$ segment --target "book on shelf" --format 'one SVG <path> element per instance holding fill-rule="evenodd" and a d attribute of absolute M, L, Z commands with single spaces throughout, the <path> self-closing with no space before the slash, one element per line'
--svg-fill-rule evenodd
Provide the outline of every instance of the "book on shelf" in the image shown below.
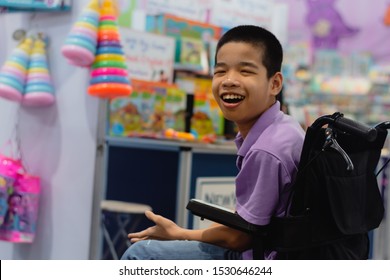
<path fill-rule="evenodd" d="M 187 88 L 191 88 L 194 98 L 191 121 L 190 128 L 191 132 L 195 134 L 200 141 L 203 139 L 214 139 L 218 136 L 223 136 L 224 132 L 224 119 L 221 111 L 212 94 L 211 85 L 212 81 L 209 79 L 193 77 L 186 75 L 178 75 L 175 82 L 179 85 L 186 84 Z"/>
<path fill-rule="evenodd" d="M 131 136 L 157 138 L 163 138 L 165 129 L 171 128 L 177 131 L 183 131 L 184 127 L 184 121 L 186 106 L 186 93 L 175 85 L 158 82 L 154 82 L 137 80 L 132 80 L 133 92 L 129 97 L 122 97 L 111 99 L 109 106 L 109 113 L 110 125 L 109 134 L 113 136 L 120 136 L 129 137 Z"/>
<path fill-rule="evenodd" d="M 180 62 L 180 48 L 182 38 L 188 38 L 195 39 L 201 41 L 206 46 L 210 41 L 219 39 L 221 35 L 221 28 L 215 25 L 210 24 L 198 21 L 188 19 L 168 14 L 159 14 L 157 15 L 148 15 L 146 18 L 146 25 L 145 30 L 149 32 L 168 36 L 173 37 L 176 41 L 176 47 L 175 62 Z"/>
<path fill-rule="evenodd" d="M 184 37 L 180 39 L 180 47 L 179 52 L 180 57 L 179 64 L 190 69 L 194 69 L 195 71 L 199 71 L 203 73 L 208 73 L 209 69 L 208 56 L 206 47 L 203 42 L 197 39 L 187 38 Z"/>

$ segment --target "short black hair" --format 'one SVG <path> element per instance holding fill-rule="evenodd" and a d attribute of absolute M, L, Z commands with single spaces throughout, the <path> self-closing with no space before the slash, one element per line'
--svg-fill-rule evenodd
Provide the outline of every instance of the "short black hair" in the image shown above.
<path fill-rule="evenodd" d="M 216 49 L 215 58 L 215 62 L 217 62 L 217 55 L 220 48 L 227 43 L 232 42 L 242 42 L 250 44 L 255 47 L 257 47 L 263 51 L 262 62 L 265 67 L 267 71 L 267 77 L 270 78 L 276 73 L 281 71 L 281 69 L 283 58 L 283 50 L 281 45 L 279 41 L 273 33 L 264 28 L 258 26 L 250 25 L 240 25 L 233 28 L 229 30 L 222 36 L 218 42 Z"/>

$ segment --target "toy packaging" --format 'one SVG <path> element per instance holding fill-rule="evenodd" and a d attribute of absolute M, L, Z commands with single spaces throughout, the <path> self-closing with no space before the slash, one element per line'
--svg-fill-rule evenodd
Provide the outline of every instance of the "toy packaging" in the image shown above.
<path fill-rule="evenodd" d="M 200 141 L 205 142 L 213 142 L 217 136 L 222 136 L 224 132 L 224 119 L 221 111 L 212 94 L 211 83 L 213 82 L 209 79 L 199 78 L 182 75 L 178 75 L 177 80 L 176 78 L 178 84 L 192 84 L 194 99 L 193 114 L 191 120 L 191 132 L 195 134 Z"/>
<path fill-rule="evenodd" d="M 8 199 L 8 209 L 3 223 L 0 227 L 0 240 L 2 240 L 19 243 L 29 243 L 33 242 L 35 236 L 37 219 L 38 215 L 40 187 L 40 181 L 38 177 L 25 173 L 18 173 L 17 178 L 14 184 L 13 189 Z"/>
<path fill-rule="evenodd" d="M 19 243 L 30 243 L 34 240 L 38 215 L 40 188 L 40 178 L 26 173 L 21 160 L 5 156 L 0 153 L 0 240 Z"/>
<path fill-rule="evenodd" d="M 110 113 L 110 135 L 115 136 L 123 136 L 127 137 L 131 136 L 160 138 L 164 138 L 164 131 L 169 128 L 177 130 L 182 130 L 184 126 L 184 120 L 186 105 L 186 93 L 174 85 L 165 83 L 136 80 L 132 80 L 133 92 L 131 96 L 115 98 L 110 101 L 109 109 Z"/>

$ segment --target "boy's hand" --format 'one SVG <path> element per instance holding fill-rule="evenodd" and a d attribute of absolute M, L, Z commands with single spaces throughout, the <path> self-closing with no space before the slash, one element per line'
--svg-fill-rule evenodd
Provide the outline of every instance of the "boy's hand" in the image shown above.
<path fill-rule="evenodd" d="M 160 215 L 157 215 L 150 211 L 146 211 L 145 214 L 147 218 L 156 224 L 156 225 L 139 232 L 133 233 L 128 234 L 128 239 L 129 237 L 131 242 L 136 242 L 142 240 L 152 239 L 161 240 L 178 240 L 182 239 L 180 234 L 183 229 L 176 224 L 172 221 Z"/>

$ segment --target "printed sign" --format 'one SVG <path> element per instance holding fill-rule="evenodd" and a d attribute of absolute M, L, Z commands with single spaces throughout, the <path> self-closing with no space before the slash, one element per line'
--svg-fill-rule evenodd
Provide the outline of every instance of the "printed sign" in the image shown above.
<path fill-rule="evenodd" d="M 149 81 L 158 81 L 172 83 L 173 79 L 173 70 L 175 50 L 175 39 L 168 37 L 144 32 L 140 32 L 125 28 L 120 28 L 121 40 L 130 78 Z"/>
<path fill-rule="evenodd" d="M 196 198 L 204 201 L 208 203 L 214 204 L 233 210 L 235 209 L 236 202 L 235 193 L 235 177 L 198 177 L 196 181 Z M 193 228 L 195 229 L 206 228 L 210 226 L 212 222 L 208 220 L 202 220 L 198 217 L 194 215 Z"/>

